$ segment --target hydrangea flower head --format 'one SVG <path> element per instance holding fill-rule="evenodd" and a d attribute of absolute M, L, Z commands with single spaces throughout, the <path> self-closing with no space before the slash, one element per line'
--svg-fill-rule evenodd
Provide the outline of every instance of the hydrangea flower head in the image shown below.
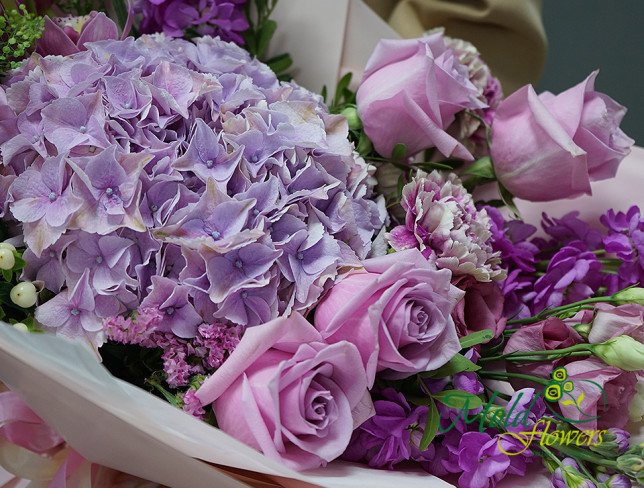
<path fill-rule="evenodd" d="M 103 319 L 142 307 L 163 312 L 155 330 L 184 339 L 194 338 L 203 324 L 222 323 L 253 327 L 294 310 L 308 310 L 343 269 L 358 265 L 370 250 L 372 238 L 384 222 L 384 208 L 372 199 L 373 169 L 352 150 L 345 118 L 330 114 L 319 97 L 292 83 L 281 83 L 273 72 L 238 46 L 217 38 L 201 37 L 191 42 L 159 35 L 84 43 L 85 50 L 66 56 L 33 56 L 0 87 L 1 158 L 0 197 L 7 218 L 21 225 L 28 248 L 25 255 L 40 266 L 28 265 L 24 274 L 44 281 L 46 287 L 60 294 L 38 314 L 44 326 L 74 335 L 88 333 L 100 343 Z M 221 9 L 238 8 L 239 2 L 209 2 Z M 69 317 L 68 309 L 80 312 Z"/>

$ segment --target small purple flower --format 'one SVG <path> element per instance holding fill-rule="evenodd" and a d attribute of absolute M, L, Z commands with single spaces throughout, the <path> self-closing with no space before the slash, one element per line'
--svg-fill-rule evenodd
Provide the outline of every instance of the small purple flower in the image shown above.
<path fill-rule="evenodd" d="M 596 485 L 590 480 L 581 474 L 579 466 L 575 460 L 571 458 L 564 458 L 562 461 L 562 465 L 555 470 L 550 480 L 551 484 L 553 488 L 568 488 L 572 487 L 577 488 L 595 488 Z"/>
<path fill-rule="evenodd" d="M 75 285 L 67 290 L 60 293 L 50 300 L 37 308 L 35 314 L 35 319 L 45 327 L 56 329 L 63 335 L 76 338 L 88 333 L 97 333 L 103 328 L 102 320 L 95 314 L 95 306 L 94 293 L 89 283 L 89 270 L 86 270 Z"/>
<path fill-rule="evenodd" d="M 569 212 L 559 219 L 549 217 L 545 212 L 542 216 L 542 226 L 545 232 L 554 238 L 553 244 L 556 250 L 564 244 L 569 244 L 576 241 L 580 241 L 584 243 L 588 249 L 592 251 L 597 249 L 601 246 L 602 236 L 600 231 L 592 227 L 586 222 L 579 219 L 579 212 Z"/>
<path fill-rule="evenodd" d="M 615 255 L 622 263 L 615 278 L 615 282 L 610 284 L 609 288 L 612 293 L 631 285 L 644 282 L 644 220 L 638 207 L 633 205 L 627 212 L 616 212 L 611 209 L 600 218 L 601 223 L 608 229 L 609 233 L 604 237 L 603 242 L 606 252 Z"/>
<path fill-rule="evenodd" d="M 254 326 L 266 323 L 276 316 L 278 312 L 277 279 L 272 278 L 268 285 L 260 287 L 251 286 L 253 287 L 242 288 L 228 296 L 220 305 L 214 316 L 218 318 L 225 318 L 234 323 L 244 326 Z"/>
<path fill-rule="evenodd" d="M 204 322 L 201 317 L 195 310 L 188 298 L 188 288 L 181 285 L 177 286 L 176 282 L 170 279 L 158 276 L 152 276 L 152 289 L 145 299 L 141 303 L 141 308 L 152 307 L 156 307 L 165 316 L 161 321 L 158 331 L 163 332 L 171 332 L 182 338 L 188 338 L 192 337 L 196 334 L 197 326 Z"/>
<path fill-rule="evenodd" d="M 461 390 L 472 394 L 477 395 L 483 393 L 484 389 L 483 384 L 479 381 L 478 376 L 474 373 L 468 372 L 456 373 L 452 378 L 452 381 L 455 389 Z"/>
<path fill-rule="evenodd" d="M 585 245 L 579 242 L 575 242 L 559 250 L 549 262 L 545 275 L 539 278 L 534 286 L 534 292 L 526 296 L 527 300 L 533 299 L 535 312 L 569 303 L 575 302 L 593 296 L 603 281 L 602 266 L 595 254 L 586 250 Z"/>
<path fill-rule="evenodd" d="M 206 413 L 204 409 L 202 404 L 195 394 L 197 390 L 189 389 L 184 393 L 182 398 L 183 404 L 183 410 L 193 416 L 201 420 L 205 418 Z"/>
<path fill-rule="evenodd" d="M 603 473 L 597 476 L 597 480 L 602 483 L 604 483 L 605 488 L 632 488 L 632 483 L 629 478 L 622 474 L 615 474 L 611 475 Z"/>
<path fill-rule="evenodd" d="M 459 466 L 463 471 L 459 479 L 459 486 L 474 488 L 486 488 L 495 484 L 495 477 L 505 472 L 510 466 L 510 460 L 509 456 L 499 450 L 497 439 L 484 432 L 468 432 L 462 435 L 459 445 L 458 458 Z"/>
<path fill-rule="evenodd" d="M 367 461 L 370 467 L 393 469 L 395 464 L 411 459 L 413 451 L 412 438 L 412 431 L 424 428 L 428 408 L 423 406 L 412 408 L 402 394 L 390 388 L 381 391 L 383 399 L 373 402 L 377 414 L 364 423 L 354 432 L 349 446 L 343 455 L 343 459 L 351 461 Z"/>

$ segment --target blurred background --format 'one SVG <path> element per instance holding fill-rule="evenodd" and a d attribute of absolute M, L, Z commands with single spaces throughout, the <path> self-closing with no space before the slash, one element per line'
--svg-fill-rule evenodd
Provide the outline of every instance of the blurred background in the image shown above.
<path fill-rule="evenodd" d="M 580 82 L 594 69 L 601 69 L 595 86 L 629 109 L 622 125 L 624 132 L 634 139 L 637 146 L 644 146 L 644 27 L 644 0 L 543 0 L 543 17 L 549 43 L 547 63 L 537 91 L 547 90 L 557 93 Z"/>

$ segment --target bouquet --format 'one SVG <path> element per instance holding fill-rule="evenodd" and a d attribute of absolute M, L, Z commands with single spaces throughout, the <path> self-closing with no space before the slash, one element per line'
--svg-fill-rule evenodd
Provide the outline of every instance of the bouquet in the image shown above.
<path fill-rule="evenodd" d="M 4 76 L 0 96 L 1 316 L 26 344 L 47 346 L 37 334 L 82 345 L 113 375 L 163 400 L 289 469 L 304 473 L 343 461 L 400 473 L 414 467 L 467 488 L 485 488 L 537 468 L 549 472 L 552 487 L 635 487 L 644 477 L 643 445 L 632 439 L 626 425 L 644 415 L 644 262 L 641 258 L 644 219 L 638 207 L 606 209 L 597 226 L 579 219 L 579 213 L 543 216 L 541 230 L 523 220 L 513 199 L 546 202 L 591 194 L 591 182 L 612 178 L 634 142 L 618 128 L 626 109 L 594 87 L 596 72 L 562 94 L 538 93 L 529 85 L 507 96 L 474 46 L 434 29 L 421 39 L 380 41 L 355 91 L 349 74 L 340 80 L 333 96 L 312 93 L 291 79 L 289 54 L 268 55 L 276 0 L 139 0 L 135 2 L 64 2 L 43 18 L 21 6 L 0 16 Z M 0 393 L 0 439 L 50 465 L 49 486 L 66 486 L 82 472 L 93 487 L 119 475 L 88 464 L 14 392 Z M 30 388 L 1 373 L 0 378 L 18 391 Z"/>

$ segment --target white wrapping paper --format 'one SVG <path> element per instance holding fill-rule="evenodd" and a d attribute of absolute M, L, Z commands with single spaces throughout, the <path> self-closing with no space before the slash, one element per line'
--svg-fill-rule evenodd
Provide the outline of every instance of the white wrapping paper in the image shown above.
<path fill-rule="evenodd" d="M 26 334 L 0 322 L 0 380 L 23 397 L 33 410 L 62 435 L 73 448 L 90 461 L 172 487 L 181 488 L 209 487 L 232 488 L 247 486 L 211 464 L 227 469 L 233 467 L 239 477 L 247 476 L 266 482 L 266 486 L 304 487 L 311 486 L 388 488 L 402 484 L 409 488 L 451 487 L 451 485 L 421 471 L 405 473 L 392 473 L 339 462 L 313 472 L 297 473 L 267 458 L 219 430 L 200 421 L 142 390 L 113 377 L 98 363 L 95 355 L 82 345 L 44 334 Z"/>

